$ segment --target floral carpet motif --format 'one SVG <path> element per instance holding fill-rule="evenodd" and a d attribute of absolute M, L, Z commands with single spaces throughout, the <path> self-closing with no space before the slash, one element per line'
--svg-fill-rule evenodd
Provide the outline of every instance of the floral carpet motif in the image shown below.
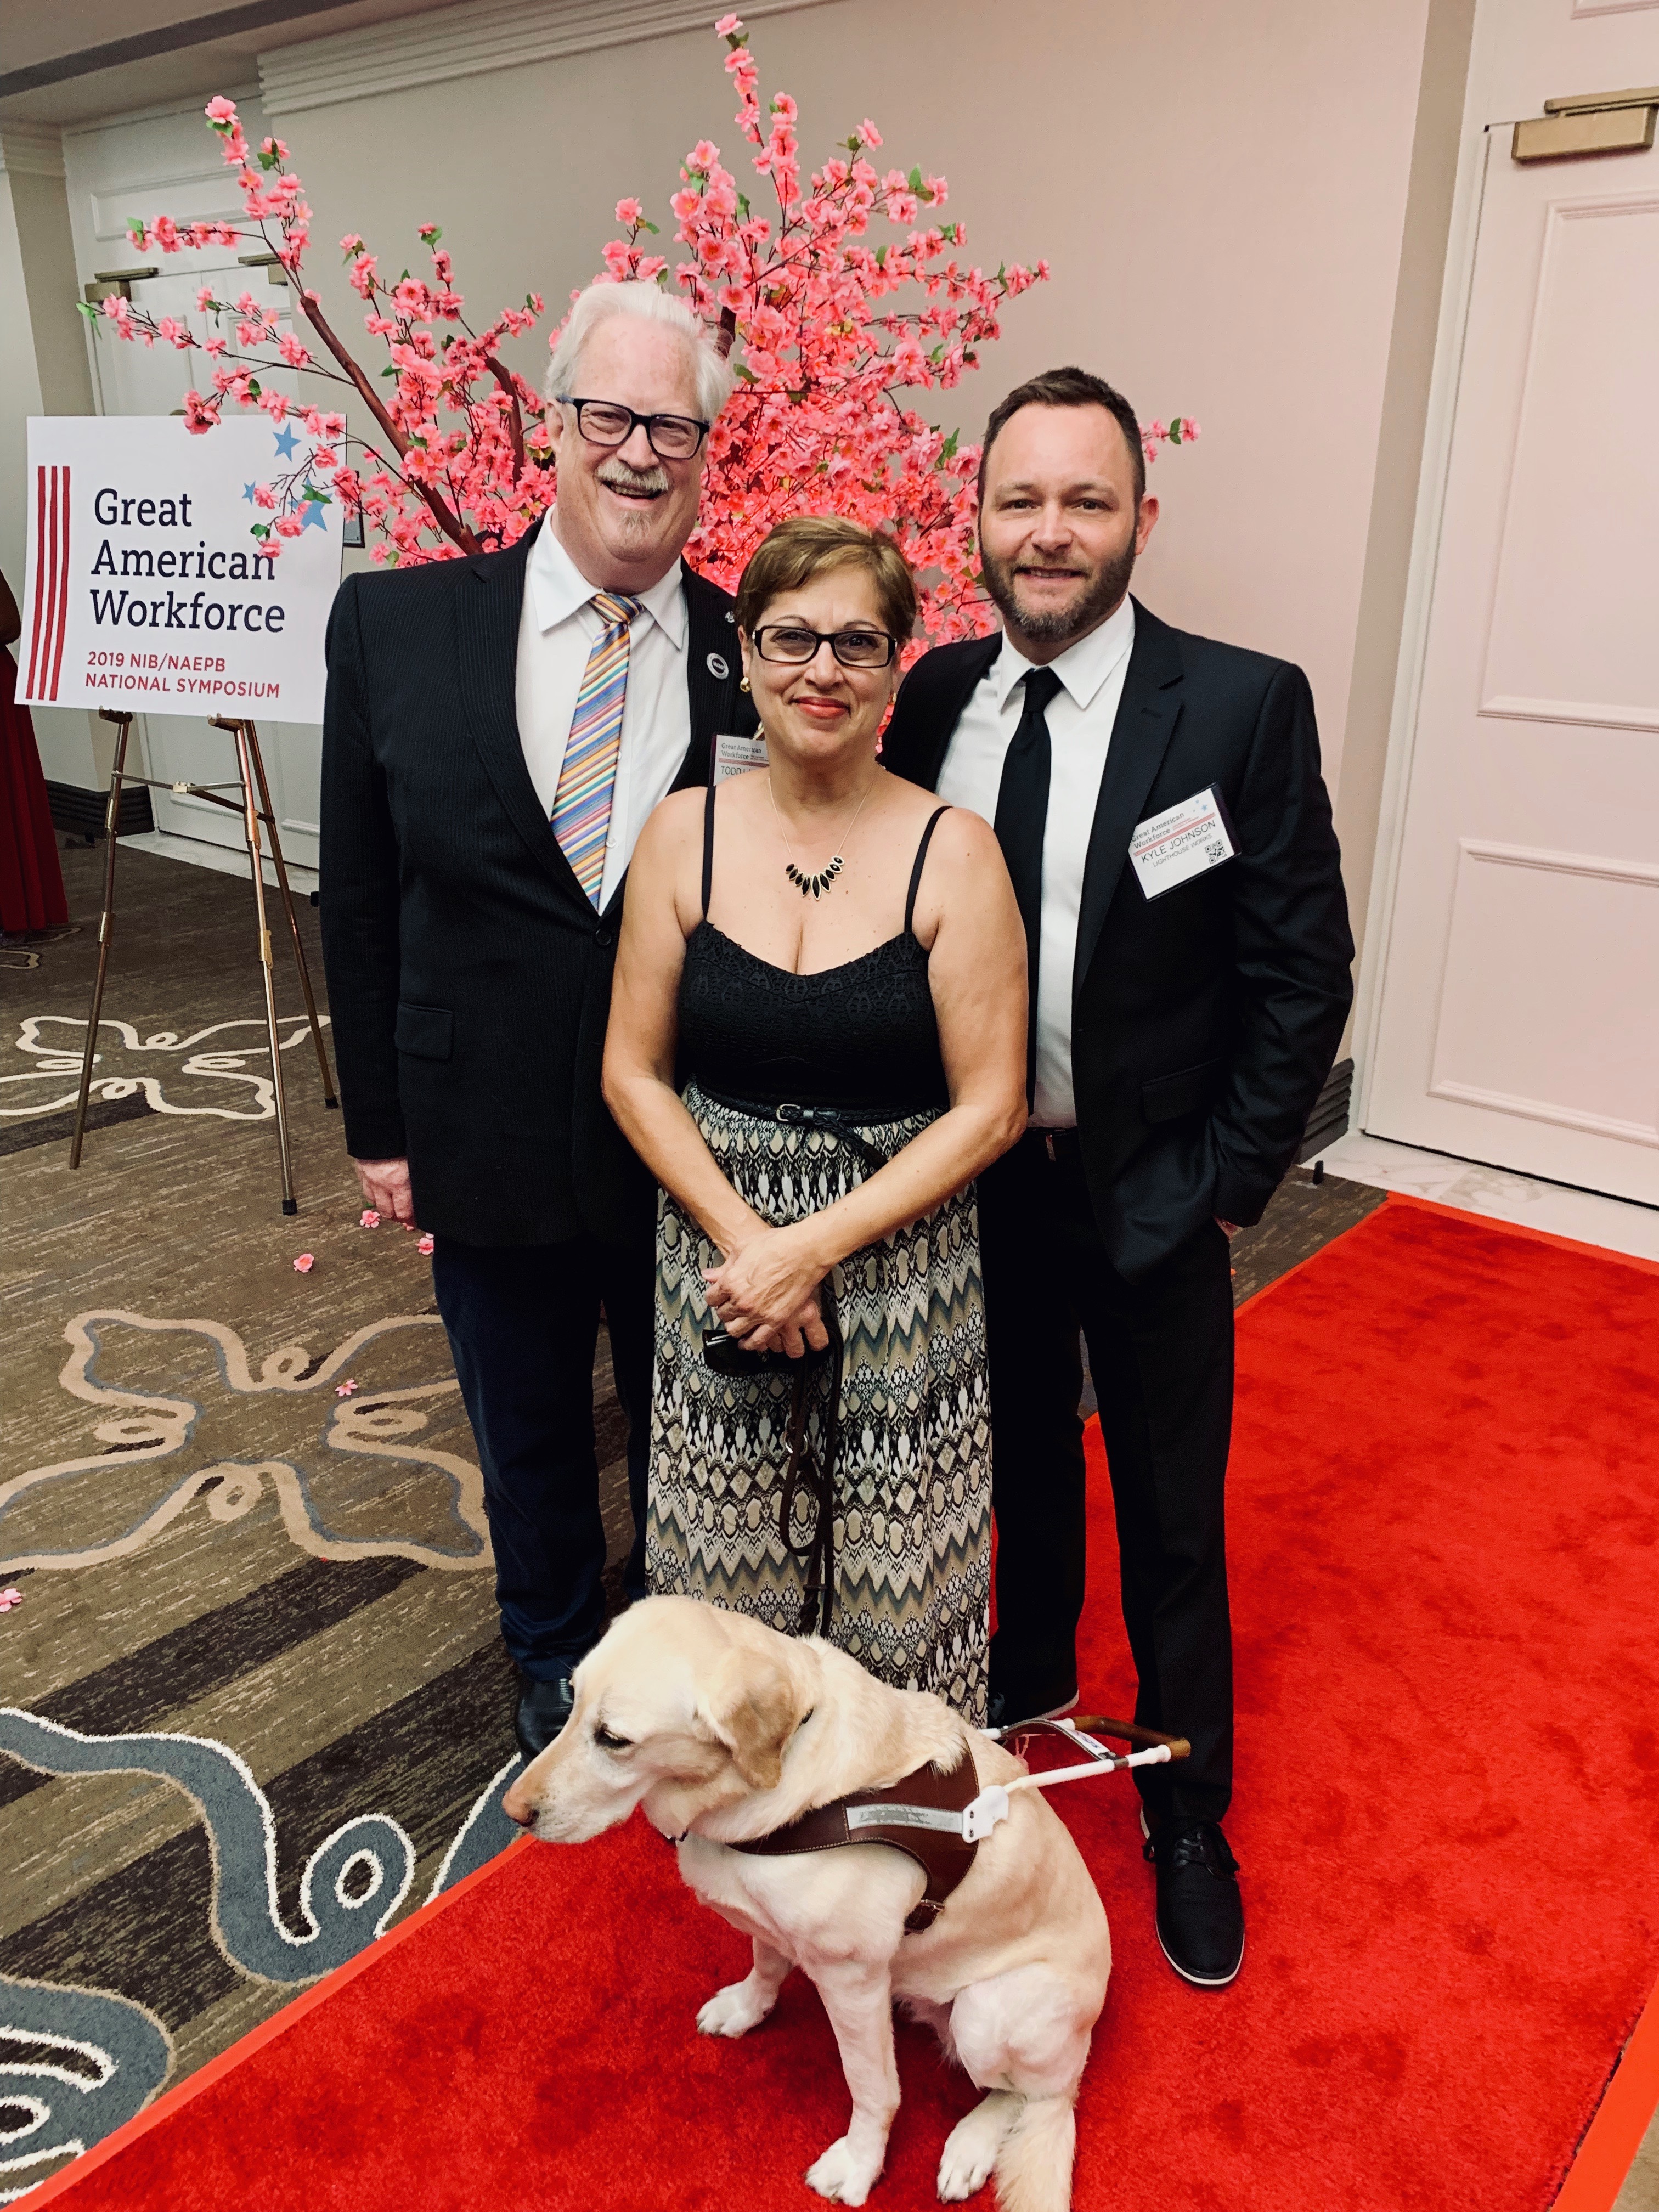
<path fill-rule="evenodd" d="M 143 1034 L 131 1023 L 106 1015 L 101 1019 L 89 1096 L 108 1102 L 143 1095 L 152 1112 L 177 1115 L 210 1115 L 231 1121 L 260 1121 L 275 1116 L 265 1021 L 257 1017 L 214 1022 L 185 1034 L 163 1028 Z M 77 1096 L 87 1031 L 86 1015 L 46 1013 L 23 1018 L 11 1048 L 28 1058 L 28 1066 L 0 1074 L 0 1118 L 42 1115 L 74 1107 Z M 308 1042 L 308 1026 L 303 1018 L 278 1024 L 279 1049 L 287 1054 Z"/>
<path fill-rule="evenodd" d="M 64 1389 L 101 1412 L 91 1431 L 102 1449 L 30 1469 L 0 1485 L 0 1565 L 5 1570 L 86 1568 L 137 1553 L 202 1495 L 212 1521 L 228 1525 L 249 1512 L 270 1486 L 291 1542 L 316 1557 L 338 1560 L 392 1555 L 441 1569 L 478 1569 L 493 1565 L 477 1464 L 425 1439 L 434 1405 L 459 1397 L 440 1322 L 431 1316 L 394 1316 L 362 1328 L 319 1358 L 303 1344 L 287 1344 L 264 1358 L 256 1375 L 242 1338 L 225 1325 L 207 1320 L 165 1320 L 118 1310 L 76 1315 L 63 1331 L 72 1350 L 58 1378 Z M 447 1547 L 419 1540 L 393 1528 L 356 1535 L 325 1523 L 316 1492 L 326 1486 L 327 1455 L 334 1453 L 434 1471 L 447 1490 L 457 1541 Z M 200 1437 L 224 1431 L 222 1393 L 301 1401 L 301 1441 L 291 1456 L 210 1460 L 178 1476 L 130 1520 L 139 1468 L 178 1459 Z M 106 1341 L 124 1330 L 195 1338 L 212 1352 L 211 1395 L 187 1396 L 123 1388 L 95 1374 Z M 394 1387 L 359 1382 L 356 1370 L 395 1371 L 409 1364 L 394 1357 L 401 1332 L 416 1332 L 415 1364 L 430 1366 L 430 1379 Z M 83 1540 L 46 1547 L 30 1542 L 30 1509 L 52 1485 L 52 1522 L 58 1531 L 71 1526 Z"/>

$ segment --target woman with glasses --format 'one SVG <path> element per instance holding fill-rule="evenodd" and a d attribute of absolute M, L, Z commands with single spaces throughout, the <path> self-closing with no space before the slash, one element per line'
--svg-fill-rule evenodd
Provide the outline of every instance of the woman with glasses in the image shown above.
<path fill-rule="evenodd" d="M 766 738 L 767 765 L 664 801 L 641 836 L 631 871 L 605 1060 L 605 1098 L 661 1187 L 647 1558 L 650 1586 L 736 1607 L 787 1632 L 823 1632 L 887 1682 L 937 1692 L 971 1719 L 984 1720 L 988 1636 L 990 1440 L 974 1177 L 1019 1137 L 1026 1115 L 1026 965 L 1020 916 L 992 828 L 884 770 L 877 746 L 916 613 L 913 578 L 889 539 L 839 518 L 796 518 L 772 532 L 744 571 L 735 608 L 744 673 Z"/>

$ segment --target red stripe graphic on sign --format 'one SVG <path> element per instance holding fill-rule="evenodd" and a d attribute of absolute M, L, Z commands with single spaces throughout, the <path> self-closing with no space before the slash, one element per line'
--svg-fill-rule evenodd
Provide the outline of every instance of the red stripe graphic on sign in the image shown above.
<path fill-rule="evenodd" d="M 58 471 L 54 465 L 50 471 L 48 507 L 47 558 L 49 566 L 46 622 L 37 697 L 46 698 L 52 639 L 56 629 L 58 578 Z"/>
<path fill-rule="evenodd" d="M 36 677 L 40 658 L 46 566 L 46 470 L 44 465 L 37 467 L 37 507 L 35 553 L 36 591 L 32 629 L 27 696 L 31 698 L 36 697 Z"/>
<path fill-rule="evenodd" d="M 66 633 L 70 580 L 70 466 L 66 464 L 61 467 L 62 489 L 62 522 L 57 629 L 51 677 L 50 697 L 57 699 Z"/>

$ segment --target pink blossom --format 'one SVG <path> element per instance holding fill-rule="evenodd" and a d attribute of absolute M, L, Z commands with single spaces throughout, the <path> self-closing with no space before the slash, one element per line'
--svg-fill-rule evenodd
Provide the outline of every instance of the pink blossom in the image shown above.
<path fill-rule="evenodd" d="M 193 434 L 199 434 L 215 428 L 219 418 L 216 406 L 209 401 L 198 392 L 192 389 L 185 393 L 184 399 L 186 431 Z"/>
<path fill-rule="evenodd" d="M 974 447 L 949 438 L 908 403 L 909 392 L 943 392 L 978 364 L 1008 301 L 1047 276 L 1047 264 L 969 265 L 962 224 L 941 225 L 948 181 L 905 164 L 880 175 L 872 163 L 882 134 L 868 118 L 809 173 L 799 150 L 796 101 L 781 90 L 763 105 L 758 67 L 736 14 L 720 19 L 752 208 L 710 138 L 688 153 L 670 203 L 679 251 L 676 265 L 641 249 L 647 203 L 629 194 L 616 204 L 621 234 L 603 249 L 605 276 L 665 283 L 709 324 L 725 321 L 745 378 L 712 434 L 702 520 L 688 550 L 696 565 L 729 587 L 761 538 L 783 515 L 809 508 L 854 516 L 889 531 L 928 583 L 922 625 L 929 639 L 972 635 L 988 625 L 975 552 Z M 404 275 L 391 289 L 355 230 L 340 240 L 370 337 L 386 341 L 387 376 L 374 384 L 391 422 L 386 442 L 349 469 L 343 418 L 293 405 L 268 372 L 310 339 L 303 324 L 322 304 L 303 277 L 312 213 L 279 141 L 265 141 L 272 168 L 262 169 L 228 100 L 209 110 L 245 206 L 241 226 L 226 222 L 173 228 L 192 245 L 232 246 L 260 234 L 291 276 L 294 331 L 286 346 L 276 311 L 245 292 L 224 326 L 244 360 L 226 361 L 227 339 L 216 337 L 210 392 L 185 417 L 205 428 L 226 400 L 305 421 L 315 472 L 373 528 L 374 560 L 392 567 L 510 546 L 549 505 L 555 485 L 538 396 L 515 371 L 497 374 L 504 343 L 528 333 L 545 308 L 532 292 L 470 331 L 452 259 L 435 223 L 419 226 L 433 259 L 428 283 Z M 298 494 L 267 487 L 262 547 L 275 556 L 301 532 Z M 104 311 L 119 335 L 147 343 L 167 336 L 159 320 L 120 303 Z M 900 226 L 878 253 L 866 234 L 878 211 Z M 307 369 L 340 382 L 334 364 L 310 351 Z"/>
<path fill-rule="evenodd" d="M 416 1249 L 422 1255 L 428 1256 L 434 1251 L 435 1239 L 432 1234 L 428 1233 L 420 1237 Z"/>
<path fill-rule="evenodd" d="M 297 1256 L 292 1263 L 295 1271 L 307 1275 L 312 1270 L 315 1263 L 313 1255 L 307 1251 Z"/>
<path fill-rule="evenodd" d="M 21 1604 L 21 1594 L 14 1585 L 0 1591 L 0 1611 L 8 1611 Z"/>
<path fill-rule="evenodd" d="M 360 1227 L 371 1230 L 377 1228 L 380 1225 L 382 1217 L 380 1212 L 374 1208 L 364 1208 L 360 1216 Z"/>
<path fill-rule="evenodd" d="M 336 1396 L 341 1398 L 349 1398 L 357 1392 L 359 1386 L 355 1379 L 349 1377 L 335 1386 Z"/>
<path fill-rule="evenodd" d="M 196 297 L 196 307 L 199 312 L 207 312 L 216 305 L 215 298 L 211 286 L 204 285 L 198 289 Z"/>
<path fill-rule="evenodd" d="M 290 331 L 283 336 L 278 349 L 282 359 L 294 368 L 303 368 L 310 363 L 312 357 L 305 344 Z"/>
<path fill-rule="evenodd" d="M 204 112 L 210 121 L 216 124 L 222 122 L 234 123 L 237 118 L 237 110 L 234 103 L 223 96 L 217 96 L 207 104 Z"/>

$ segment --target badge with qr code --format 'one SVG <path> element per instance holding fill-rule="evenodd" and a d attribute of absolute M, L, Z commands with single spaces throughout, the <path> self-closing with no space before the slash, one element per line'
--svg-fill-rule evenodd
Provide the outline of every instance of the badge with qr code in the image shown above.
<path fill-rule="evenodd" d="M 1152 899 L 1237 856 L 1237 848 L 1218 789 L 1214 786 L 1146 820 L 1136 826 L 1128 847 L 1129 856 L 1146 897 Z"/>

